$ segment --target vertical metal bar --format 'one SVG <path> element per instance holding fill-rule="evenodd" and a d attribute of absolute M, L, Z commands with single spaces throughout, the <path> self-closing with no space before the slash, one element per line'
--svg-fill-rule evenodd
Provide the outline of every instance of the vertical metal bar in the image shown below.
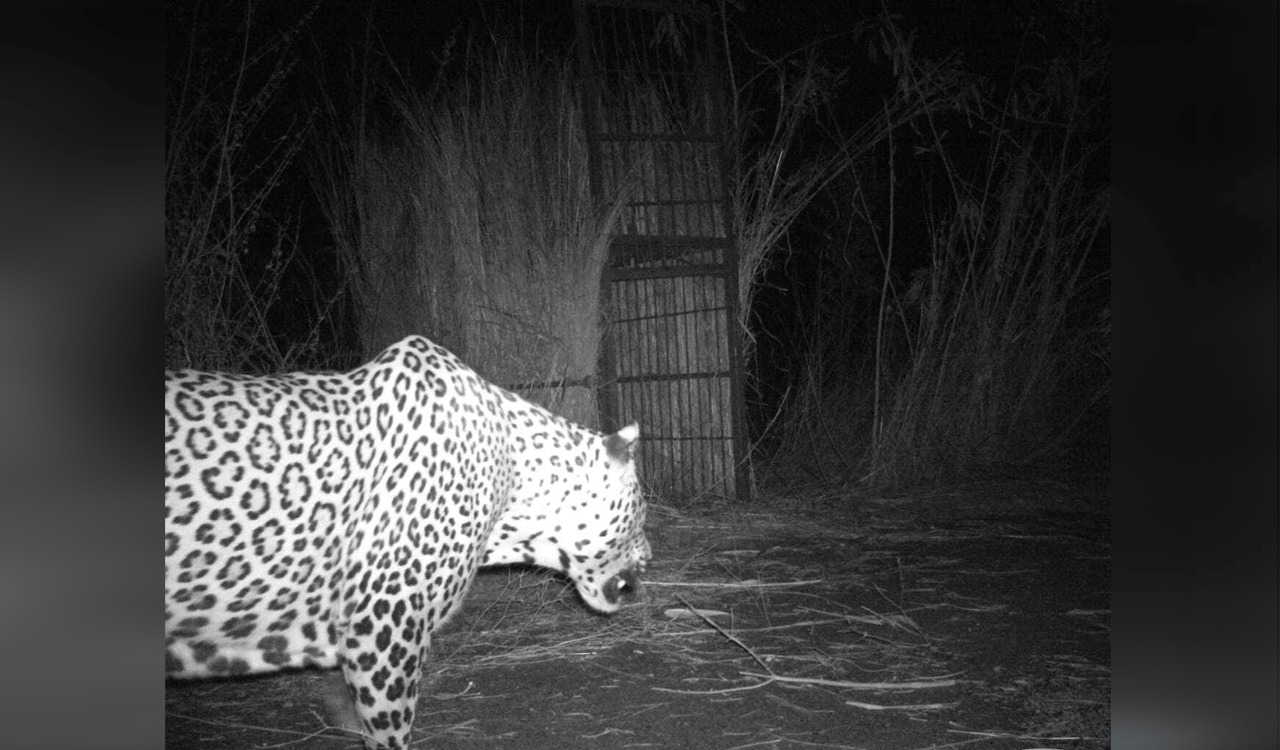
<path fill-rule="evenodd" d="M 739 316 L 738 262 L 737 239 L 732 197 L 729 191 L 729 123 L 724 111 L 724 103 L 720 96 L 712 96 L 712 104 L 719 126 L 719 141 L 718 148 L 723 225 L 725 239 L 724 262 L 726 337 L 730 362 L 730 400 L 732 432 L 732 469 L 734 473 L 734 493 L 740 502 L 748 501 L 750 492 L 744 393 L 744 366 Z"/>
<path fill-rule="evenodd" d="M 583 126 L 587 144 L 589 179 L 593 203 L 597 206 L 603 205 L 605 190 L 603 182 L 601 145 L 598 135 L 598 99 L 603 88 L 594 64 L 592 47 L 594 36 L 591 32 L 588 4 L 580 0 L 575 0 L 574 5 L 577 44 L 582 85 L 582 98 Z M 607 327 L 602 334 L 597 363 L 598 374 L 596 391 L 597 403 L 602 428 L 607 431 L 617 430 L 619 419 L 617 373 L 613 337 Z M 615 314 L 611 290 L 612 280 L 611 276 L 613 248 L 609 247 L 602 269 L 599 293 L 601 310 L 610 318 Z"/>
<path fill-rule="evenodd" d="M 723 270 L 725 323 L 724 338 L 729 358 L 729 391 L 731 451 L 731 467 L 734 479 L 733 493 L 739 501 L 747 501 L 749 494 L 749 468 L 747 464 L 747 446 L 742 335 L 739 324 L 738 254 L 733 198 L 730 192 L 730 163 L 731 124 L 726 108 L 727 84 L 719 81 L 718 69 L 712 64 L 705 72 L 708 77 L 706 87 L 712 131 L 716 135 L 715 150 L 719 168 L 719 192 L 724 237 Z M 716 50 L 713 28 L 707 23 L 705 50 Z M 729 50 L 722 50 L 722 54 L 729 55 Z"/>

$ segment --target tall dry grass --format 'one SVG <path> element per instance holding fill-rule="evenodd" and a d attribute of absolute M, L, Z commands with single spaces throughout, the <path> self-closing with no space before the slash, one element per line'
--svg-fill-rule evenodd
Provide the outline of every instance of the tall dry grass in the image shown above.
<path fill-rule="evenodd" d="M 742 291 L 743 329 L 747 331 L 752 299 L 770 263 L 783 256 L 778 250 L 799 216 L 837 179 L 864 163 L 897 129 L 930 111 L 953 108 L 970 93 L 959 89 L 961 82 L 954 66 L 934 69 L 935 74 L 920 80 L 912 96 L 896 96 L 886 101 L 884 107 L 852 132 L 841 132 L 838 122 L 830 121 L 826 109 L 838 83 L 838 74 L 824 66 L 813 50 L 774 60 L 761 58 L 749 80 L 733 83 L 736 92 L 732 108 L 734 150 L 742 156 L 731 177 L 731 196 L 738 225 L 739 287 Z M 801 129 L 817 119 L 832 126 L 835 146 L 815 155 L 798 156 Z"/>
<path fill-rule="evenodd" d="M 1089 176 L 1090 167 L 1106 157 L 1109 127 L 1100 119 L 1109 95 L 1109 49 L 1098 39 L 1082 39 L 1074 51 L 1027 72 L 1004 99 L 972 110 L 984 139 L 986 161 L 967 174 L 950 155 L 937 117 L 926 116 L 927 132 L 947 192 L 925 205 L 931 241 L 931 256 L 900 300 L 881 297 L 881 321 L 896 314 L 910 341 L 910 366 L 892 382 L 880 382 L 866 476 L 878 485 L 897 485 L 967 475 L 990 465 L 1043 463 L 1055 458 L 1081 416 L 1109 391 L 1109 379 L 1098 380 L 1089 393 L 1066 393 L 1067 387 L 1105 333 L 1096 322 L 1108 299 L 1098 289 L 1106 283 L 1110 263 L 1090 263 L 1091 255 L 1104 251 L 1110 215 L 1110 182 Z M 918 70 L 907 67 L 913 87 Z"/>
<path fill-rule="evenodd" d="M 872 170 L 868 159 L 885 148 L 899 129 L 933 111 L 952 111 L 973 99 L 973 92 L 954 59 L 930 67 L 909 95 L 901 91 L 886 100 L 877 113 L 850 131 L 827 110 L 840 76 L 823 65 L 811 49 L 786 59 L 759 60 L 754 74 L 736 87 L 734 123 L 742 157 L 732 181 L 738 236 L 742 320 L 748 361 L 754 354 L 750 317 L 758 314 L 752 304 L 771 266 L 787 258 L 786 238 L 803 214 L 811 215 L 817 204 L 827 204 L 846 228 L 865 224 L 865 210 L 853 198 L 874 187 L 858 175 Z M 807 466 L 825 481 L 848 476 L 857 460 L 851 446 L 865 441 L 866 419 L 858 419 L 871 388 L 850 388 L 858 370 L 870 371 L 857 353 L 865 350 L 857 339 L 857 321 L 876 314 L 851 291 L 870 282 L 865 265 L 856 265 L 845 251 L 849 237 L 828 237 L 805 251 L 818 256 L 812 261 L 823 269 L 808 308 L 800 312 L 802 324 L 795 334 L 803 371 L 779 403 L 751 451 L 757 455 L 775 454 L 763 476 L 772 477 L 783 467 Z M 830 148 L 801 156 L 801 130 L 816 123 L 828 131 Z M 750 369 L 753 389 L 763 394 L 777 374 Z M 769 445 L 785 445 L 780 455 Z"/>
<path fill-rule="evenodd" d="M 345 254 L 360 271 L 357 287 L 361 313 L 359 326 L 364 349 L 369 353 L 410 332 L 428 335 L 456 352 L 485 376 L 584 424 L 598 423 L 592 386 L 604 323 L 600 306 L 600 281 L 610 233 L 622 205 L 621 195 L 599 206 L 592 195 L 575 75 L 568 65 L 499 43 L 494 47 L 468 48 L 445 66 L 441 86 L 426 94 L 402 86 L 389 94 L 402 126 L 380 131 L 361 120 L 352 148 L 332 161 L 319 183 Z"/>
<path fill-rule="evenodd" d="M 840 279 L 839 262 L 862 276 L 820 289 L 807 320 L 812 324 L 802 373 L 781 425 L 786 462 L 806 466 L 827 481 L 895 487 L 967 477 L 991 467 L 1049 462 L 1061 451 L 1076 422 L 1108 393 L 1109 377 L 1094 378 L 1089 393 L 1071 392 L 1092 360 L 1105 355 L 1108 326 L 1105 264 L 1089 259 L 1105 250 L 1110 188 L 1088 170 L 1105 157 L 1107 126 L 1099 119 L 1108 93 L 1106 49 L 1100 42 L 1082 42 L 1073 55 L 1052 60 L 1032 79 L 1022 76 L 1017 94 L 998 99 L 968 83 L 956 65 L 930 66 L 912 56 L 910 43 L 887 21 L 879 36 L 898 76 L 895 98 L 922 102 L 941 78 L 955 77 L 954 98 L 937 100 L 910 122 L 924 138 L 915 142 L 914 159 L 935 169 L 924 196 L 902 195 L 897 173 L 905 134 L 887 134 L 882 150 L 882 189 L 854 179 L 841 196 L 858 211 L 848 213 L 877 264 L 878 281 L 863 254 L 834 257 L 827 283 Z M 912 215 L 903 204 L 923 204 L 930 252 L 922 264 L 903 253 L 900 224 Z M 950 151 L 960 131 L 970 155 L 976 146 L 982 159 L 956 160 Z M 965 117 L 946 116 L 958 109 Z"/>

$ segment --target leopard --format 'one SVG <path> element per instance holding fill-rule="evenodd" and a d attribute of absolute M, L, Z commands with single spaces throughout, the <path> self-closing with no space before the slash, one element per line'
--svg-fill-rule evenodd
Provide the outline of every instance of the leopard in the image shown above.
<path fill-rule="evenodd" d="M 483 378 L 445 348 L 422 336 L 408 336 L 352 371 L 247 375 L 195 370 L 165 371 L 165 591 L 166 679 L 226 677 L 311 667 L 340 674 L 368 749 L 408 749 L 432 635 L 456 613 L 481 567 L 530 564 L 565 575 L 587 608 L 605 616 L 642 600 L 641 576 L 652 556 L 644 529 L 647 503 L 636 470 L 639 427 L 635 422 L 608 434 L 571 422 Z"/>

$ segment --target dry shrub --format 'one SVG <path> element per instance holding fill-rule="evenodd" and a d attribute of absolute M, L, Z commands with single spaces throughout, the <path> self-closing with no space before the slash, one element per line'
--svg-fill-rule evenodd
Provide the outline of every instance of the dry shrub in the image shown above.
<path fill-rule="evenodd" d="M 255 24 L 255 2 L 240 6 L 198 5 L 174 9 L 184 17 L 171 19 L 172 27 L 190 30 L 171 45 L 166 116 L 165 211 L 166 227 L 165 300 L 166 366 L 245 372 L 279 371 L 317 363 L 322 328 L 328 324 L 336 297 L 322 297 L 311 282 L 309 258 L 299 250 L 298 214 L 283 207 L 280 194 L 304 145 L 309 123 L 295 118 L 279 99 L 297 59 L 292 45 L 311 17 L 310 11 L 285 30 L 266 34 Z M 310 320 L 311 326 L 286 347 L 273 332 L 273 317 Z M 300 274 L 311 293 L 300 298 L 283 292 Z M 311 306 L 305 315 L 298 307 Z"/>
<path fill-rule="evenodd" d="M 999 466 L 1032 464 L 1053 459 L 1080 418 L 1109 392 L 1109 374 L 1094 378 L 1090 393 L 1069 393 L 1089 363 L 1107 357 L 1109 332 L 1105 265 L 1090 260 L 1103 250 L 1110 209 L 1109 186 L 1088 172 L 1105 155 L 1106 125 L 1100 113 L 1107 96 L 1107 50 L 1097 38 L 1082 37 L 1073 56 L 1051 60 L 1033 81 L 1021 77 L 1017 94 L 998 101 L 950 60 L 938 66 L 916 59 L 892 22 L 884 21 L 879 36 L 899 78 L 894 99 L 929 103 L 911 121 L 924 140 L 916 149 L 917 160 L 931 157 L 937 179 L 925 181 L 942 195 L 923 195 L 930 247 L 924 264 L 904 267 L 894 226 L 900 219 L 897 137 L 886 131 L 887 201 L 868 198 L 878 189 L 858 182 L 850 191 L 881 271 L 873 309 L 862 309 L 852 289 L 868 280 L 835 281 L 814 305 L 802 377 L 781 421 L 783 463 L 807 468 L 825 480 L 887 488 L 955 479 Z M 966 121 L 967 156 L 978 143 L 982 160 L 956 161 L 948 151 Z M 860 317 L 874 322 L 851 337 L 851 325 L 832 326 L 825 321 L 856 322 Z M 840 260 L 867 273 L 852 257 L 827 259 L 835 270 Z M 938 84 L 945 79 L 953 96 L 938 99 Z M 945 116 L 958 108 L 965 118 Z"/>
<path fill-rule="evenodd" d="M 1108 95 L 1108 50 L 1097 39 L 1080 39 L 1075 56 L 1052 59 L 999 106 L 973 108 L 988 158 L 975 174 L 964 174 L 950 157 L 935 116 L 926 117 L 927 130 L 948 190 L 946 197 L 927 204 L 932 248 L 928 265 L 917 273 L 900 301 L 882 298 L 882 320 L 890 310 L 899 310 L 911 343 L 910 365 L 902 376 L 884 384 L 867 469 L 873 483 L 892 486 L 964 476 L 991 466 L 1031 464 L 1053 458 L 1081 416 L 1109 391 L 1109 378 L 1101 379 L 1089 394 L 1064 394 L 1071 379 L 1091 357 L 1100 333 L 1096 313 L 1104 308 L 1108 263 L 1089 277 L 1090 259 L 1103 248 L 1110 215 L 1110 187 L 1089 175 L 1090 166 L 1106 155 L 1106 126 L 1099 117 Z"/>

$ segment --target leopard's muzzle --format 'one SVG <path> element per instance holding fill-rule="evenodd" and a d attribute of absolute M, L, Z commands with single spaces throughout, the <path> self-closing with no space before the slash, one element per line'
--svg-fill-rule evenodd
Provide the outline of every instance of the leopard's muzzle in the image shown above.
<path fill-rule="evenodd" d="M 612 605 L 618 606 L 631 603 L 639 599 L 642 586 L 639 575 L 639 565 L 627 569 L 606 581 L 603 587 L 603 594 L 607 602 Z"/>

